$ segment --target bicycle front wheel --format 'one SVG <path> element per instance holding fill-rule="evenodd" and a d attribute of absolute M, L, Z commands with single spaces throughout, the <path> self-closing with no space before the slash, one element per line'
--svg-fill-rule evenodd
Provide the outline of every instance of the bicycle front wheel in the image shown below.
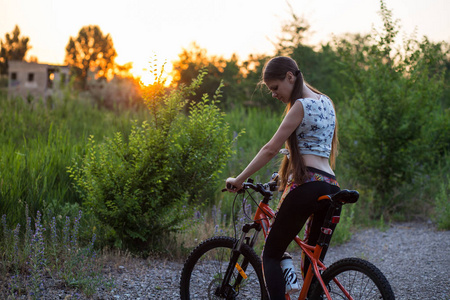
<path fill-rule="evenodd" d="M 369 262 L 358 258 L 345 258 L 334 263 L 322 273 L 322 278 L 333 300 L 338 299 L 358 299 L 371 300 L 375 299 L 394 300 L 395 296 L 387 279 L 378 268 Z M 312 290 L 312 297 L 309 299 L 326 299 L 322 288 L 319 282 L 316 282 Z M 347 292 L 351 298 L 346 295 Z"/>
<path fill-rule="evenodd" d="M 225 283 L 227 289 L 220 289 L 223 285 L 223 280 L 232 256 L 232 250 L 237 240 L 230 237 L 220 236 L 208 239 L 203 242 L 193 250 L 184 265 L 181 276 L 180 289 L 181 300 L 194 299 L 267 299 L 262 272 L 261 261 L 253 249 L 244 244 L 242 248 L 237 262 L 238 266 L 234 267 L 229 282 Z M 239 272 L 241 266 L 243 270 Z"/>

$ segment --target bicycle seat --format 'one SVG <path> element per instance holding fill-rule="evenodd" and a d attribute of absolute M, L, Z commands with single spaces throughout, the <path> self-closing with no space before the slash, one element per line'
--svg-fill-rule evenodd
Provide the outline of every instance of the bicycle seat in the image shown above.
<path fill-rule="evenodd" d="M 359 195 L 358 191 L 354 190 L 350 190 L 344 189 L 333 195 L 331 197 L 333 201 L 337 201 L 343 203 L 356 203 L 359 197 Z"/>
<path fill-rule="evenodd" d="M 331 199 L 332 201 L 339 202 L 343 204 L 347 204 L 356 203 L 359 197 L 359 195 L 358 191 L 354 190 L 350 190 L 344 189 L 335 194 L 331 195 L 326 195 L 319 197 L 318 201 L 325 199 Z"/>

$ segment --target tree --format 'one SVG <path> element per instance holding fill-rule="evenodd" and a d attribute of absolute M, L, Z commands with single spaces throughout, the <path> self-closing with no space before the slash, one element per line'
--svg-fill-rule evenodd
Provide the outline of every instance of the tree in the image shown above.
<path fill-rule="evenodd" d="M 305 43 L 311 35 L 310 26 L 306 19 L 297 15 L 290 6 L 291 12 L 291 18 L 284 23 L 281 29 L 281 33 L 277 38 L 277 42 L 274 43 L 276 51 L 275 55 L 283 55 L 290 56 L 298 63 L 306 81 L 313 86 L 326 93 L 335 103 L 343 98 L 342 85 L 338 80 L 340 71 L 338 65 L 339 58 L 333 48 L 328 43 L 320 47 L 308 45 Z"/>
<path fill-rule="evenodd" d="M 394 51 L 395 39 L 398 33 L 397 26 L 385 4 L 381 0 L 381 14 L 383 21 L 383 28 L 381 32 L 375 32 L 370 39 L 362 44 L 341 42 L 338 51 L 342 60 L 341 66 L 342 76 L 349 86 L 348 98 L 339 111 L 341 128 L 345 128 L 341 136 L 342 151 L 346 172 L 356 178 L 362 190 L 375 192 L 371 210 L 375 217 L 382 215 L 388 216 L 392 212 L 405 212 L 415 206 L 411 204 L 415 195 L 406 195 L 404 191 L 412 191 L 418 180 L 435 171 L 429 169 L 435 160 L 445 159 L 445 153 L 448 149 L 448 130 L 449 126 L 448 111 L 443 111 L 440 104 L 441 96 L 444 90 L 444 53 L 425 38 L 423 42 L 408 40 L 402 49 Z M 363 46 L 359 51 L 355 46 Z"/>
<path fill-rule="evenodd" d="M 179 56 L 179 60 L 174 62 L 173 63 L 173 70 L 172 74 L 175 87 L 180 87 L 183 85 L 187 85 L 199 75 L 202 69 L 207 70 L 207 74 L 203 81 L 203 83 L 195 95 L 191 95 L 194 102 L 199 102 L 205 93 L 211 95 L 215 92 L 220 83 L 223 70 L 226 64 L 222 58 L 211 56 L 207 56 L 206 49 L 201 48 L 199 45 L 194 42 L 189 47 L 189 49 L 183 49 Z"/>
<path fill-rule="evenodd" d="M 291 12 L 292 20 L 286 21 L 283 25 L 281 29 L 281 35 L 277 37 L 278 41 L 274 43 L 276 48 L 276 55 L 290 55 L 294 49 L 302 45 L 307 38 L 306 34 L 310 29 L 310 25 L 304 18 L 297 16 L 288 2 Z"/>
<path fill-rule="evenodd" d="M 67 43 L 65 62 L 73 68 L 72 71 L 75 75 L 79 83 L 83 89 L 87 89 L 87 84 L 89 72 L 93 72 L 95 74 L 95 78 L 111 78 L 114 70 L 114 61 L 117 54 L 113 44 L 112 37 L 108 34 L 105 36 L 97 25 L 90 25 L 81 28 L 76 38 L 71 37 L 68 44 Z"/>
<path fill-rule="evenodd" d="M 0 49 L 0 75 L 7 74 L 8 72 L 8 60 L 24 60 L 26 52 L 32 47 L 28 45 L 29 41 L 29 37 L 20 37 L 20 30 L 17 24 L 11 34 L 7 33 L 5 36 L 5 41 L 0 41 L 1 48 Z"/>
<path fill-rule="evenodd" d="M 246 61 L 240 61 L 234 53 L 228 60 L 222 57 L 212 56 L 208 56 L 205 49 L 200 48 L 196 43 L 192 43 L 188 49 L 183 49 L 179 56 L 179 60 L 173 63 L 173 85 L 178 86 L 185 85 L 197 77 L 201 70 L 207 71 L 202 85 L 196 94 L 192 96 L 192 100 L 196 102 L 200 101 L 204 93 L 210 95 L 214 94 L 221 81 L 223 84 L 223 96 L 221 100 L 220 106 L 225 109 L 229 109 L 242 104 L 249 106 L 271 106 L 275 103 L 267 93 L 255 94 L 264 63 L 268 58 L 264 55 L 250 55 Z M 253 101 L 255 96 L 257 96 L 257 101 Z"/>

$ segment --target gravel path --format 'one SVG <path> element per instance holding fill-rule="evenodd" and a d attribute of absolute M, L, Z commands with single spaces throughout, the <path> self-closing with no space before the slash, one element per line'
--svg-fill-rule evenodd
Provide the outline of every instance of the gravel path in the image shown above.
<path fill-rule="evenodd" d="M 450 231 L 437 231 L 431 224 L 423 223 L 400 223 L 390 225 L 387 230 L 370 229 L 362 230 L 354 234 L 350 241 L 343 245 L 330 248 L 327 255 L 326 264 L 330 265 L 334 261 L 347 257 L 358 257 L 368 260 L 374 264 L 383 272 L 390 282 L 397 299 L 427 299 L 450 300 Z M 100 290 L 92 299 L 179 299 L 179 278 L 183 263 L 159 260 L 139 260 L 133 259 L 124 264 L 112 264 L 106 272 L 114 279 L 115 286 L 111 291 Z M 47 288 L 45 299 L 83 299 L 60 286 L 55 285 Z M 294 253 L 294 260 L 298 259 L 299 255 Z"/>
<path fill-rule="evenodd" d="M 342 258 L 354 256 L 368 260 L 377 266 L 389 280 L 397 299 L 427 299 L 450 300 L 450 231 L 437 231 L 431 224 L 419 223 L 402 223 L 392 225 L 385 231 L 374 229 L 363 230 L 353 235 L 350 241 L 343 245 L 331 248 L 328 253 L 326 259 L 327 264 Z"/>

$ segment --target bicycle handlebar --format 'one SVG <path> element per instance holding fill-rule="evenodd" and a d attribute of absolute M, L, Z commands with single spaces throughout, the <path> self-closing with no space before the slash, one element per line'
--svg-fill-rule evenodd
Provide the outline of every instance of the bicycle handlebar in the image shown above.
<path fill-rule="evenodd" d="M 248 178 L 247 182 L 243 183 L 242 189 L 237 191 L 238 194 L 244 193 L 248 189 L 252 189 L 260 194 L 265 197 L 270 197 L 274 194 L 272 192 L 278 189 L 277 182 L 277 178 L 278 174 L 274 173 L 272 176 L 272 181 L 263 184 L 261 183 L 254 184 L 252 179 Z M 357 202 L 359 197 L 359 193 L 357 191 L 344 189 L 334 194 L 326 195 L 319 197 L 318 201 L 325 199 L 329 199 L 333 202 L 343 204 L 349 204 Z M 227 189 L 223 189 L 222 192 L 228 191 Z M 232 188 L 228 185 L 228 189 Z"/>
<path fill-rule="evenodd" d="M 259 193 L 263 196 L 272 195 L 272 191 L 278 190 L 277 189 L 277 181 L 272 181 L 265 183 L 258 183 L 254 184 L 252 179 L 250 177 L 247 181 L 243 183 L 242 189 L 238 190 L 237 192 L 238 194 L 243 193 L 248 189 L 252 189 Z M 231 185 L 227 185 L 227 189 L 222 189 L 222 193 L 226 191 L 232 187 Z"/>

